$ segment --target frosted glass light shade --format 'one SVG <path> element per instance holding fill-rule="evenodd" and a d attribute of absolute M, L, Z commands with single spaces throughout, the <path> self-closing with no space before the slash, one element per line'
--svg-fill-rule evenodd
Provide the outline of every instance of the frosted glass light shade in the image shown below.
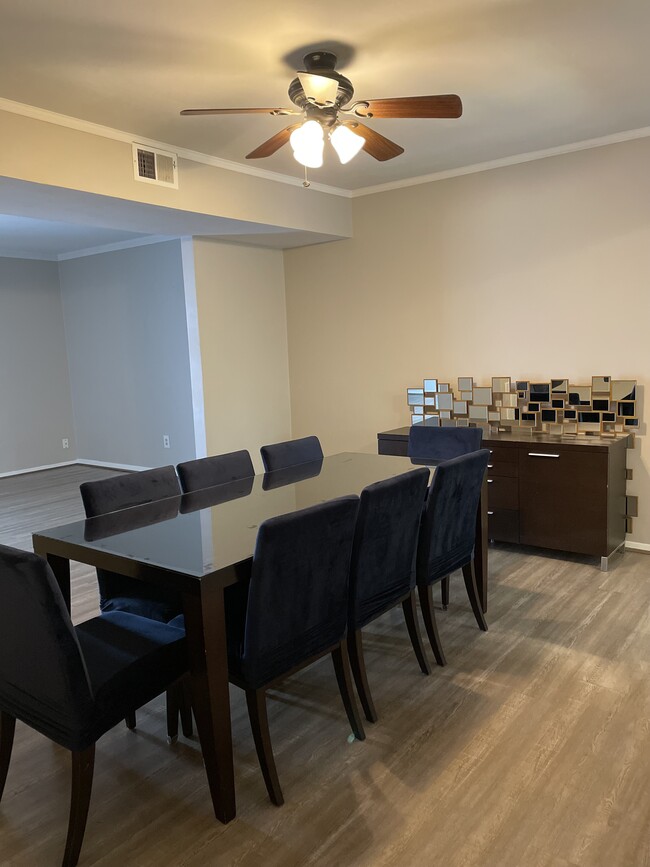
<path fill-rule="evenodd" d="M 300 72 L 298 76 L 304 92 L 309 102 L 321 107 L 330 106 L 334 106 L 338 90 L 338 81 L 324 76 L 304 72 Z"/>
<path fill-rule="evenodd" d="M 350 130 L 349 128 L 341 125 L 335 128 L 330 137 L 331 142 L 339 157 L 341 163 L 346 164 L 360 151 L 364 144 L 364 139 Z"/>
<path fill-rule="evenodd" d="M 291 134 L 290 141 L 294 157 L 301 165 L 311 168 L 320 168 L 323 163 L 323 152 L 324 144 L 323 129 L 317 121 L 311 120 L 303 124 Z"/>

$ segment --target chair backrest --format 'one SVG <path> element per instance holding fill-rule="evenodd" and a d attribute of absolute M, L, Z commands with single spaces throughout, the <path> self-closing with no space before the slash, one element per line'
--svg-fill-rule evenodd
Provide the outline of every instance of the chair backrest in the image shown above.
<path fill-rule="evenodd" d="M 303 463 L 322 460 L 323 452 L 319 439 L 315 435 L 261 447 L 261 454 L 265 471 L 270 472 Z"/>
<path fill-rule="evenodd" d="M 247 602 L 242 661 L 242 674 L 251 687 L 257 688 L 282 675 L 301 663 L 339 643 L 345 634 L 347 620 L 349 571 L 355 523 L 359 502 L 358 496 L 347 496 L 265 521 L 259 527 L 253 562 Z"/>
<path fill-rule="evenodd" d="M 179 481 L 173 465 L 143 471 L 123 474 L 101 480 L 87 482 L 80 484 L 80 491 L 87 519 L 128 508 L 179 496 L 181 492 Z M 109 600 L 124 597 L 151 600 L 162 606 L 160 618 L 173 617 L 180 605 L 180 599 L 175 592 L 97 568 L 101 610 L 106 610 Z M 139 607 L 137 612 L 148 616 L 153 613 Z M 173 507 L 178 508 L 178 500 Z"/>
<path fill-rule="evenodd" d="M 63 746 L 68 745 L 70 733 L 81 731 L 93 706 L 91 688 L 80 647 L 60 590 L 47 562 L 34 554 L 0 545 L 0 709 L 21 720 Z"/>
<path fill-rule="evenodd" d="M 85 482 L 80 485 L 80 491 L 86 515 L 89 518 L 119 510 L 152 502 L 175 496 L 181 493 L 180 485 L 174 467 L 170 465 L 149 470 L 124 474 L 100 480 Z"/>
<path fill-rule="evenodd" d="M 430 489 L 418 544 L 417 563 L 417 581 L 424 583 L 438 580 L 471 560 L 475 540 L 477 513 L 482 485 L 489 458 L 489 450 L 482 449 L 439 464 L 436 468 Z"/>
<path fill-rule="evenodd" d="M 249 452 L 246 449 L 225 454 L 207 457 L 178 464 L 177 472 L 183 492 L 191 492 L 254 476 L 255 472 Z"/>
<path fill-rule="evenodd" d="M 408 444 L 408 456 L 416 460 L 445 461 L 481 449 L 482 429 L 478 427 L 471 428 L 449 427 L 433 427 L 421 425 L 415 425 L 410 428 Z"/>
<path fill-rule="evenodd" d="M 395 477 L 372 484 L 362 491 L 355 532 L 350 577 L 350 605 L 349 630 L 357 629 L 379 616 L 410 592 L 415 585 L 415 555 L 430 471 L 420 468 Z"/>

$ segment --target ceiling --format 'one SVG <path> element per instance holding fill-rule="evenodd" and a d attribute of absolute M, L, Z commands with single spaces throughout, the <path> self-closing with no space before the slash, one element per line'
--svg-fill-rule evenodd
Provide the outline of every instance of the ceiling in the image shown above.
<path fill-rule="evenodd" d="M 52 259 L 86 249 L 132 241 L 146 237 L 142 234 L 59 221 L 52 221 L 19 216 L 0 214 L 0 255 L 8 255 Z"/>
<path fill-rule="evenodd" d="M 417 0 L 402 5 L 386 0 L 365 4 L 336 0 L 317 5 L 291 0 L 223 4 L 208 0 L 153 0 L 100 2 L 96 0 L 4 0 L 0 33 L 0 96 L 244 164 L 244 155 L 287 124 L 286 118 L 265 116 L 181 118 L 177 112 L 183 107 L 288 106 L 287 87 L 305 49 L 338 49 L 343 73 L 354 82 L 356 99 L 453 92 L 463 97 L 464 115 L 460 120 L 375 120 L 367 123 L 406 148 L 403 156 L 381 164 L 364 153 L 342 167 L 331 150 L 322 169 L 311 171 L 311 180 L 350 190 L 387 183 L 650 126 L 650 3 L 646 0 Z M 296 177 L 302 173 L 288 146 L 256 166 Z"/>

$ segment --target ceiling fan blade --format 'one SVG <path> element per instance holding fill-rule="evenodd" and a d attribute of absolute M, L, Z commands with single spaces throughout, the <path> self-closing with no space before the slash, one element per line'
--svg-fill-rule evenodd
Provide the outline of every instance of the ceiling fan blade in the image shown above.
<path fill-rule="evenodd" d="M 288 108 L 224 108 L 220 109 L 186 109 L 179 112 L 183 116 L 234 114 L 267 114 L 275 116 L 284 115 L 294 115 L 300 113 L 296 111 Z"/>
<path fill-rule="evenodd" d="M 394 98 L 369 100 L 355 103 L 344 111 L 350 111 L 358 117 L 391 118 L 459 118 L 462 114 L 462 102 L 458 95 L 442 95 Z"/>
<path fill-rule="evenodd" d="M 292 124 L 274 135 L 263 143 L 250 153 L 246 155 L 246 159 L 255 159 L 267 157 L 273 154 L 288 142 L 291 134 L 301 124 Z"/>
<path fill-rule="evenodd" d="M 358 122 L 346 124 L 353 132 L 362 137 L 365 141 L 363 148 L 366 152 L 379 161 L 385 161 L 396 157 L 405 152 L 403 148 L 380 134 L 374 130 Z"/>

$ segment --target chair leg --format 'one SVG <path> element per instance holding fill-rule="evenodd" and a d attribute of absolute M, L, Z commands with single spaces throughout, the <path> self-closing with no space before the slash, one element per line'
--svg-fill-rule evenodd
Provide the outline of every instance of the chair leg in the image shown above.
<path fill-rule="evenodd" d="M 71 803 L 68 833 L 62 867 L 76 867 L 79 858 L 84 836 L 92 788 L 95 752 L 95 744 L 84 750 L 72 752 L 72 776 Z"/>
<path fill-rule="evenodd" d="M 279 781 L 271 744 L 266 701 L 266 694 L 264 689 L 245 689 L 246 697 L 251 728 L 258 758 L 269 797 L 273 804 L 277 806 L 281 806 L 285 803 Z"/>
<path fill-rule="evenodd" d="M 1 801 L 7 777 L 13 745 L 16 719 L 4 711 L 0 713 L 0 799 Z"/>
<path fill-rule="evenodd" d="M 422 672 L 425 674 L 431 674 L 431 669 L 423 645 L 417 618 L 415 590 L 413 590 L 407 599 L 402 602 L 402 607 L 411 643 Z"/>
<path fill-rule="evenodd" d="M 367 720 L 372 723 L 376 722 L 378 718 L 368 683 L 364 659 L 361 630 L 358 629 L 348 635 L 348 644 L 350 664 L 363 710 Z"/>
<path fill-rule="evenodd" d="M 342 639 L 341 643 L 331 653 L 339 689 L 352 731 L 358 740 L 365 740 L 365 733 L 362 722 L 353 693 L 348 652 L 346 639 Z"/>
<path fill-rule="evenodd" d="M 462 568 L 467 593 L 479 628 L 483 631 L 488 631 L 488 626 L 484 616 L 478 593 L 474 568 L 473 559 Z"/>
<path fill-rule="evenodd" d="M 126 725 L 129 730 L 136 730 L 136 715 L 135 711 L 128 713 L 125 717 L 125 721 Z"/>
<path fill-rule="evenodd" d="M 429 584 L 418 586 L 418 590 L 422 613 L 427 633 L 437 664 L 441 666 L 446 665 L 446 660 L 439 636 L 436 623 L 433 603 L 432 586 Z"/>
<path fill-rule="evenodd" d="M 441 584 L 441 590 L 442 604 L 443 610 L 447 610 L 449 603 L 450 579 L 449 575 L 442 579 Z"/>
<path fill-rule="evenodd" d="M 177 682 L 170 685 L 166 691 L 166 710 L 167 732 L 167 740 L 170 745 L 176 743 L 178 736 L 178 719 L 181 705 L 180 688 Z"/>
<path fill-rule="evenodd" d="M 191 680 L 188 674 L 181 679 L 181 696 L 182 700 L 180 706 L 180 713 L 182 730 L 185 737 L 189 738 L 193 736 L 192 702 L 191 699 Z"/>

